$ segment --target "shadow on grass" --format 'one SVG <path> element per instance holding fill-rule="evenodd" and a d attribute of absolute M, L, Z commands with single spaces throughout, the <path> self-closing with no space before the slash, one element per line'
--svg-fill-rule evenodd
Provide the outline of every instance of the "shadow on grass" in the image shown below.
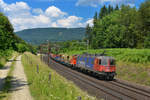
<path fill-rule="evenodd" d="M 0 63 L 0 69 L 2 69 L 4 65 Z"/>
<path fill-rule="evenodd" d="M 21 60 L 7 60 L 8 62 L 19 61 Z"/>
<path fill-rule="evenodd" d="M 7 93 L 12 93 L 10 92 L 21 90 L 23 86 L 32 84 L 30 83 L 28 84 L 27 82 L 23 81 L 20 80 L 22 79 L 15 79 L 17 78 L 10 76 L 8 76 L 4 79 L 0 79 L 0 81 L 4 84 L 0 84 L 0 85 L 4 85 L 2 86 L 4 87 L 0 88 L 0 99 L 4 98 L 9 94 Z"/>

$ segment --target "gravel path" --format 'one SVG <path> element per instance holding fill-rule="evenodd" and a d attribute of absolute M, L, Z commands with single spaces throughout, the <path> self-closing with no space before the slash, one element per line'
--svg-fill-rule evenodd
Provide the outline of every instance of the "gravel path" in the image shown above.
<path fill-rule="evenodd" d="M 21 62 L 21 56 L 17 57 L 17 59 L 14 71 L 13 72 L 12 88 L 11 90 L 13 91 L 12 95 L 11 100 L 32 100 L 33 99 L 31 95 L 30 96 L 29 86 L 28 88 L 29 83 L 28 85 L 27 80 L 25 73 L 24 72 L 23 66 Z"/>
<path fill-rule="evenodd" d="M 6 78 L 9 71 L 11 65 L 14 58 L 13 56 L 9 61 L 9 62 L 6 63 L 3 69 L 0 69 L 0 91 L 2 89 L 4 82 L 5 78 Z"/>

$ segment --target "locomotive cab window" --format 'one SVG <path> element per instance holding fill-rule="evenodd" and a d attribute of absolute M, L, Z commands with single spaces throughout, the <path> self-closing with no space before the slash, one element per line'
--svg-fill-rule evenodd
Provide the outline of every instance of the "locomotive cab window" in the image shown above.
<path fill-rule="evenodd" d="M 99 65 L 101 65 L 101 59 L 99 59 Z"/>
<path fill-rule="evenodd" d="M 105 65 L 103 66 L 108 65 L 108 59 L 104 58 L 101 60 L 101 65 Z"/>
<path fill-rule="evenodd" d="M 115 65 L 116 63 L 114 59 L 110 59 L 110 65 Z"/>

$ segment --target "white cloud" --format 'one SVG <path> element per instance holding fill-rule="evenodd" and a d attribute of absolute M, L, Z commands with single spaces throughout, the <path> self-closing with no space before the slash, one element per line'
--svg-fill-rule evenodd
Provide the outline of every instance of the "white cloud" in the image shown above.
<path fill-rule="evenodd" d="M 139 1 L 141 0 L 78 0 L 76 4 L 76 6 L 88 6 L 97 7 L 99 5 L 109 4 L 114 5 L 118 4 L 119 5 L 126 4 L 126 5 L 130 4 L 134 4 Z"/>
<path fill-rule="evenodd" d="M 61 10 L 57 8 L 54 6 L 50 6 L 50 7 L 46 9 L 45 13 L 47 16 L 54 17 L 58 17 L 66 15 L 66 13 L 61 11 Z"/>
<path fill-rule="evenodd" d="M 10 4 L 5 3 L 3 0 L 0 0 L 0 9 L 9 19 L 14 27 L 15 31 L 17 31 L 30 28 L 48 27 L 84 27 L 87 22 L 83 22 L 81 17 L 74 16 L 70 16 L 65 12 L 62 11 L 58 8 L 54 6 L 52 6 L 48 7 L 44 12 L 41 8 L 33 8 L 29 6 L 26 2 L 18 2 Z"/>
<path fill-rule="evenodd" d="M 87 20 L 85 24 L 87 25 L 88 23 L 91 28 L 93 25 L 93 18 L 92 18 L 88 20 Z"/>
<path fill-rule="evenodd" d="M 67 28 L 74 27 L 81 27 L 82 25 L 82 23 L 80 21 L 83 19 L 81 17 L 73 16 L 69 16 L 69 17 L 62 19 L 61 19 L 57 21 L 58 26 L 65 27 L 69 27 Z"/>

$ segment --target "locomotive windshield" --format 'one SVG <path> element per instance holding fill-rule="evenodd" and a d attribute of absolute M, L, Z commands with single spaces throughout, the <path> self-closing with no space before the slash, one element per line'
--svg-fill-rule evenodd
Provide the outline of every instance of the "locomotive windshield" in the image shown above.
<path fill-rule="evenodd" d="M 110 65 L 115 65 L 115 60 L 114 59 L 110 59 Z"/>
<path fill-rule="evenodd" d="M 108 59 L 104 58 L 102 59 L 101 60 L 101 65 L 108 65 Z"/>
<path fill-rule="evenodd" d="M 110 65 L 112 66 L 115 65 L 115 60 L 113 58 L 107 57 L 101 57 L 103 58 L 99 58 L 99 65 L 107 66 Z"/>

